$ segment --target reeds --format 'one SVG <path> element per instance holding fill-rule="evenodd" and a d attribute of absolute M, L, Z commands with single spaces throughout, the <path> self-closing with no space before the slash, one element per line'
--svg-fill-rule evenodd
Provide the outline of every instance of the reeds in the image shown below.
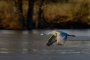
<path fill-rule="evenodd" d="M 42 16 L 43 16 L 46 21 L 50 23 L 50 22 L 54 22 L 58 23 L 72 21 L 79 21 L 84 22 L 88 24 L 90 24 L 90 1 L 88 0 L 82 1 L 84 0 L 69 0 L 69 2 L 65 3 L 58 3 L 60 2 L 55 3 L 49 2 L 51 3 L 44 3 L 42 8 L 43 12 Z M 8 29 L 15 29 L 15 28 L 19 29 L 21 27 L 19 22 L 18 21 L 19 17 L 16 13 L 14 3 L 13 5 L 13 1 L 11 2 L 7 2 L 2 0 L 1 2 L 0 0 L 0 26 L 5 28 Z M 23 14 L 26 20 L 27 18 L 26 19 L 28 7 L 28 2 L 27 1 L 23 1 Z M 36 3 L 34 7 L 34 11 L 33 18 L 35 22 L 37 20 L 38 10 L 38 6 Z"/>

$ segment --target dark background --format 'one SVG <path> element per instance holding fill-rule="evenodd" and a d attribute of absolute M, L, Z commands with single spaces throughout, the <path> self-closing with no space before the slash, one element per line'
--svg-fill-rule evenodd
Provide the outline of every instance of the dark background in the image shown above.
<path fill-rule="evenodd" d="M 88 0 L 84 0 L 86 1 L 80 0 L 81 1 L 77 0 L 0 0 L 0 29 L 86 29 L 90 28 L 90 1 Z"/>

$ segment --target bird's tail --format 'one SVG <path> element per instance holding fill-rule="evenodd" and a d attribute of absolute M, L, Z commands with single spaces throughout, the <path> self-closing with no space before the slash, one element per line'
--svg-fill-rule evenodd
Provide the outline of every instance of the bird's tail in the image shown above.
<path fill-rule="evenodd" d="M 77 37 L 75 35 L 71 35 L 67 34 L 67 35 L 73 37 Z"/>

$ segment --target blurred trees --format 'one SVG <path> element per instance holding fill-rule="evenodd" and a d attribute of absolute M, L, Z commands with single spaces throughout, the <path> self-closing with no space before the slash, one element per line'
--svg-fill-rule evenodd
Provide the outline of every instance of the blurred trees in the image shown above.
<path fill-rule="evenodd" d="M 15 0 L 15 2 L 16 12 L 18 17 L 18 21 L 20 24 L 21 29 L 24 29 L 25 27 L 25 19 L 23 15 L 23 11 L 22 7 L 23 3 L 22 5 L 22 0 Z"/>
<path fill-rule="evenodd" d="M 23 15 L 22 2 L 22 0 L 15 0 L 16 12 L 17 10 L 18 15 L 20 20 L 19 21 L 21 25 L 22 29 L 23 28 L 27 27 L 25 28 L 30 29 L 34 28 L 33 25 L 33 19 L 34 7 L 34 3 L 36 0 L 28 0 L 28 10 L 27 15 L 26 26 L 25 23 L 25 19 Z M 40 26 L 41 24 L 42 26 L 41 22 L 42 22 L 41 18 L 42 20 L 42 15 L 43 11 L 42 8 L 44 1 L 45 0 L 38 0 L 39 1 L 40 1 L 39 3 L 39 7 L 38 11 L 39 9 L 38 14 L 38 20 L 37 18 L 35 28 L 39 28 Z M 48 1 L 46 2 L 51 1 L 54 3 L 58 2 L 59 0 L 46 0 Z M 60 1 L 61 2 L 68 2 L 68 0 L 63 0 L 65 1 L 61 0 Z M 44 20 L 44 22 L 45 22 L 45 21 Z"/>
<path fill-rule="evenodd" d="M 34 4 L 35 0 L 28 0 L 28 7 L 27 20 L 27 27 L 28 29 L 32 29 L 33 27 L 33 16 L 34 8 Z"/>
<path fill-rule="evenodd" d="M 32 29 L 33 27 L 33 17 L 34 5 L 34 0 L 28 0 L 28 10 L 26 23 L 25 24 L 25 19 L 23 15 L 23 11 L 22 7 L 23 3 L 22 5 L 22 0 L 15 0 L 16 11 L 19 18 L 19 22 L 21 25 L 22 29 L 28 28 L 26 29 Z"/>
<path fill-rule="evenodd" d="M 0 28 L 11 29 L 27 29 L 40 28 L 44 29 L 42 28 L 66 28 L 68 26 L 70 28 L 75 26 L 76 29 L 76 25 L 79 25 L 77 24 L 79 21 L 79 24 L 84 25 L 84 24 L 89 25 L 90 25 L 90 7 L 89 9 L 90 5 L 89 2 L 82 2 L 77 3 L 79 0 L 76 1 L 77 0 L 75 0 L 71 1 L 73 0 L 3 0 L 5 1 L 1 0 L 0 1 Z M 76 2 L 74 2 L 72 1 L 75 1 Z"/>
<path fill-rule="evenodd" d="M 44 2 L 44 0 L 40 0 L 39 7 L 38 15 L 38 19 L 36 21 L 36 28 L 39 28 L 41 24 L 42 12 L 43 14 L 42 6 Z"/>

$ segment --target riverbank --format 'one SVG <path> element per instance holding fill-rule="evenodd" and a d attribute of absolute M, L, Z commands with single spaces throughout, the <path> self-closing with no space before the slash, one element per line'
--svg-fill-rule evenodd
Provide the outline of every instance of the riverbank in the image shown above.
<path fill-rule="evenodd" d="M 82 1 L 84 0 L 74 0 L 76 1 L 71 0 L 55 1 L 56 2 L 49 0 L 51 1 L 44 1 L 42 6 L 41 9 L 42 10 L 41 17 L 39 23 L 40 21 L 38 28 L 39 29 L 85 29 L 90 28 L 90 7 L 89 9 L 90 5 L 90 1 L 88 0 Z M 15 10 L 17 10 L 15 6 L 15 2 L 13 0 L 11 1 L 1 0 L 0 3 L 0 29 L 23 29 L 23 27 L 21 27 L 22 23 L 19 16 L 18 16 L 16 12 L 18 12 Z M 33 27 L 31 28 L 35 29 L 36 28 L 36 24 L 38 19 L 39 7 L 40 1 L 36 0 L 34 3 L 33 16 Z M 23 3 L 22 8 L 23 6 L 23 15 L 25 19 L 25 23 L 24 21 L 25 24 L 27 20 L 28 4 L 28 0 L 23 0 L 22 3 Z M 24 26 L 26 30 L 28 28 Z"/>

